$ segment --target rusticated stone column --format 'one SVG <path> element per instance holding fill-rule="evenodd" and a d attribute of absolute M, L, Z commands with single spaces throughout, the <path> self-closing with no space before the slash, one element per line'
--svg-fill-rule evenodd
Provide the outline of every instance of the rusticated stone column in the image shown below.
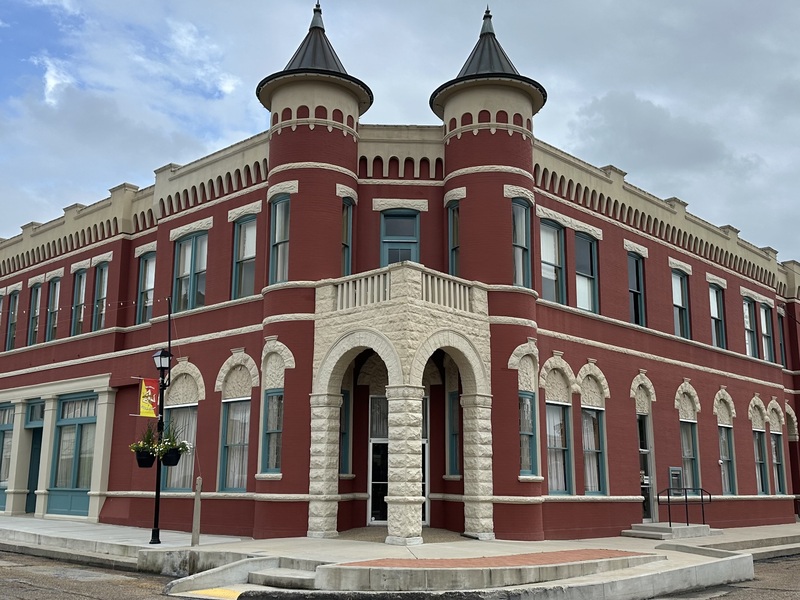
<path fill-rule="evenodd" d="M 388 507 L 388 535 L 385 543 L 396 545 L 416 545 L 422 543 L 422 504 L 425 498 L 421 495 L 422 489 L 422 457 L 421 446 L 422 424 L 422 400 L 425 388 L 414 386 L 387 386 L 389 443 L 388 448 L 388 493 L 386 500 Z"/>
<path fill-rule="evenodd" d="M 333 394 L 312 394 L 310 398 L 311 414 L 311 431 L 309 489 L 310 498 L 307 536 L 315 538 L 330 538 L 338 536 L 337 521 L 339 496 L 338 492 L 339 438 L 340 410 L 342 403 L 342 396 Z"/>
<path fill-rule="evenodd" d="M 481 540 L 491 540 L 495 538 L 493 528 L 493 510 L 492 441 L 491 410 L 492 398 L 488 395 L 461 395 L 461 403 L 463 411 L 464 493 L 465 534 Z"/>

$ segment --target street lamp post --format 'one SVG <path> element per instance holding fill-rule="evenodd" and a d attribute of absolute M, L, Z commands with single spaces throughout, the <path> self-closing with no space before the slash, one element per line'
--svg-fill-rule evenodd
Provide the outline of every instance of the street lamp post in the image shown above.
<path fill-rule="evenodd" d="M 161 349 L 152 356 L 159 373 L 159 389 L 158 410 L 157 433 L 157 441 L 160 445 L 163 437 L 164 423 L 164 393 L 169 384 L 167 377 L 172 356 L 169 350 Z M 156 464 L 155 498 L 154 513 L 154 524 L 152 530 L 150 544 L 160 544 L 159 518 L 160 508 L 161 482 L 162 463 L 161 457 L 157 457 Z"/>

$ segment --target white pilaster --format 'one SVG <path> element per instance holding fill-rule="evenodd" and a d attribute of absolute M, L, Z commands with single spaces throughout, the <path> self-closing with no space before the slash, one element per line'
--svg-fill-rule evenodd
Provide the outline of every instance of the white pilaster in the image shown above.
<path fill-rule="evenodd" d="M 98 522 L 100 513 L 108 488 L 108 482 L 110 466 L 110 451 L 113 428 L 116 390 L 109 388 L 94 391 L 98 394 L 96 410 L 96 417 L 95 440 L 89 496 L 88 521 Z"/>
<path fill-rule="evenodd" d="M 23 402 L 16 402 L 14 406 L 14 416 L 11 457 L 16 457 L 11 461 L 6 494 L 5 515 L 24 514 L 27 494 L 27 482 L 31 451 L 31 431 L 24 429 L 27 405 Z"/>

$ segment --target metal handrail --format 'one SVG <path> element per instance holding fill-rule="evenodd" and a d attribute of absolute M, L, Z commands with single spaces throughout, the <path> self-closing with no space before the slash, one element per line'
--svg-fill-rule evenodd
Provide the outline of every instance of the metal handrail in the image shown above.
<path fill-rule="evenodd" d="M 683 496 L 682 502 L 685 508 L 686 525 L 690 525 L 688 508 L 689 504 L 689 498 L 690 492 L 693 499 L 699 497 L 702 517 L 702 524 L 706 525 L 704 508 L 706 503 L 710 503 L 712 499 L 710 493 L 703 488 L 695 487 L 669 487 L 657 493 L 657 504 L 662 505 L 662 495 L 666 495 L 666 503 L 668 507 L 668 515 L 670 528 L 672 525 L 671 506 L 673 497 Z"/>

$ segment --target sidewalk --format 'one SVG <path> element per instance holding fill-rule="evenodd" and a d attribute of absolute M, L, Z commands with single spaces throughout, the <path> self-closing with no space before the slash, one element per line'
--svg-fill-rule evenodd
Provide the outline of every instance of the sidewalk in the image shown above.
<path fill-rule="evenodd" d="M 375 592 L 402 591 L 410 599 L 440 595 L 444 590 L 460 590 L 460 598 L 604 598 L 617 600 L 645 598 L 750 579 L 753 575 L 752 558 L 800 553 L 800 524 L 730 529 L 709 537 L 662 540 L 622 537 L 531 542 L 470 540 L 442 530 L 425 530 L 423 545 L 405 547 L 382 544 L 384 532 L 371 528 L 346 532 L 334 539 L 286 538 L 262 540 L 201 534 L 199 546 L 191 547 L 190 533 L 161 531 L 161 545 L 149 545 L 151 530 L 60 519 L 0 516 L 0 550 L 25 553 L 85 564 L 160 573 L 180 578 L 167 587 L 172 596 L 211 598 L 275 598 L 295 594 L 285 588 L 302 588 L 321 598 L 340 597 L 344 589 L 349 597 L 374 597 Z"/>

